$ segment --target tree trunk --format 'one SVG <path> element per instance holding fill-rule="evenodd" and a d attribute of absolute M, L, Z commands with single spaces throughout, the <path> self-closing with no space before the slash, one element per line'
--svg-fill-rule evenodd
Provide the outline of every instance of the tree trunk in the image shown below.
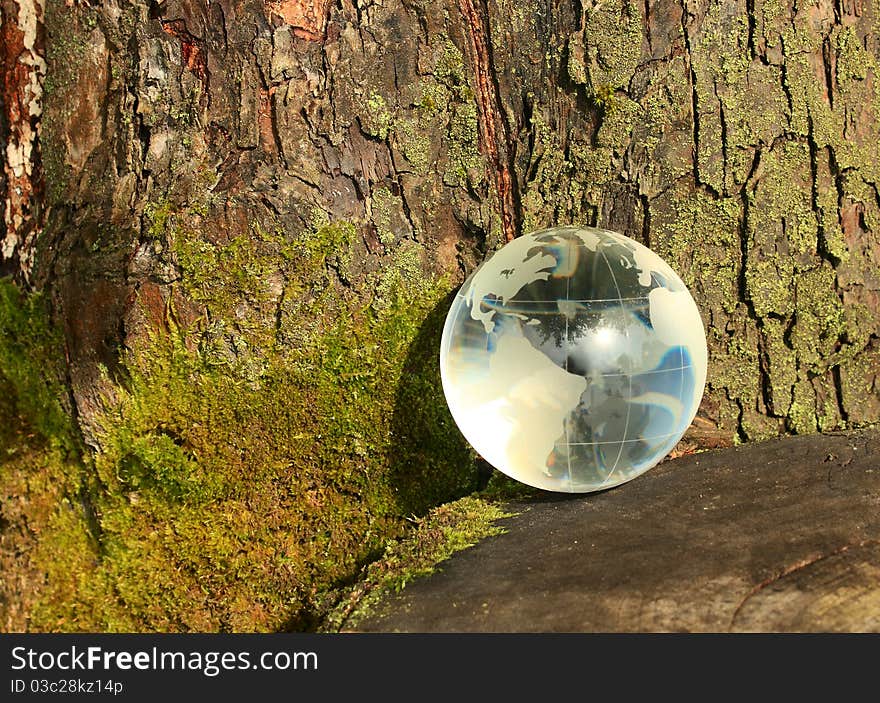
<path fill-rule="evenodd" d="M 203 459 L 181 416 L 198 423 L 194 405 L 171 420 L 150 417 L 138 399 L 138 379 L 157 379 L 156 339 L 174 337 L 186 354 L 254 390 L 279 358 L 290 366 L 351 311 L 373 310 L 384 333 L 361 348 L 377 365 L 385 352 L 412 379 L 425 370 L 442 314 L 429 309 L 489 252 L 523 232 L 554 224 L 579 223 L 611 228 L 646 243 L 680 272 L 703 312 L 710 352 L 708 386 L 691 441 L 704 446 L 874 422 L 880 419 L 880 8 L 878 0 L 813 0 L 803 3 L 744 0 L 453 1 L 169 0 L 165 2 L 2 0 L 2 135 L 6 157 L 0 183 L 5 215 L 1 266 L 24 286 L 46 291 L 63 332 L 72 409 L 87 443 L 109 457 L 108 402 L 129 397 L 127 441 L 171 442 L 196 464 Z M 408 351 L 414 335 L 395 337 L 401 295 L 433 302 L 405 325 L 431 320 L 416 362 Z M 406 507 L 418 511 L 471 485 L 471 473 L 420 495 L 418 487 L 396 485 Z M 332 462 L 371 464 L 356 447 L 369 404 L 344 428 Z M 389 388 L 397 405 L 443 396 L 391 377 L 371 389 Z M 397 473 L 429 456 L 388 452 L 378 463 Z M 411 433 L 414 426 L 396 413 L 381 437 Z M 443 452 L 463 456 L 453 428 L 442 425 Z M 315 401 L 316 424 L 339 421 L 332 406 Z M 316 453 L 329 451 L 326 437 L 306 426 Z M 327 370 L 334 379 L 357 377 L 362 368 Z M 106 492 L 112 480 L 98 467 L 98 481 Z"/>
<path fill-rule="evenodd" d="M 878 3 L 815 1 L 794 9 L 764 2 L 532 3 L 337 3 L 295 0 L 273 3 L 180 2 L 88 5 L 5 0 L 5 265 L 33 285 L 49 285 L 67 324 L 76 397 L 86 419 L 96 360 L 113 364 L 115 348 L 156 323 L 137 310 L 179 295 L 179 267 L 166 246 L 168 221 L 156 221 L 162 207 L 193 223 L 209 243 L 251 234 L 255 226 L 292 234 L 308 229 L 311 213 L 355 225 L 353 286 L 362 272 L 384 268 L 403 242 L 412 242 L 427 268 L 461 275 L 507 238 L 548 224 L 578 222 L 614 228 L 653 247 L 681 271 L 700 304 L 708 328 L 712 361 L 704 414 L 748 440 L 787 430 L 803 432 L 880 419 L 878 395 L 878 201 Z"/>

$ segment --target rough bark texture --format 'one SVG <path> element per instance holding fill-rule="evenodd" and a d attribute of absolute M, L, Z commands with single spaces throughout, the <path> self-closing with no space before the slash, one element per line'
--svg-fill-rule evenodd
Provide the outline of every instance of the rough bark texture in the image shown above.
<path fill-rule="evenodd" d="M 42 222 L 43 199 L 39 131 L 42 108 L 43 86 L 47 67 L 44 57 L 43 3 L 39 0 L 5 0 L 0 7 L 0 70 L 3 76 L 0 91 L 0 137 L 3 154 L 3 168 L 0 174 L 0 193 L 3 209 L 3 227 L 0 239 L 0 274 L 14 272 L 26 278 L 30 271 L 34 243 Z"/>
<path fill-rule="evenodd" d="M 777 2 L 579 2 L 337 3 L 294 0 L 263 4 L 222 2 L 106 3 L 101 8 L 48 2 L 44 29 L 40 5 L 4 3 L 6 168 L 4 183 L 7 265 L 37 285 L 49 283 L 66 320 L 77 403 L 87 421 L 96 362 L 114 363 L 114 346 L 156 325 L 148 311 L 179 294 L 179 264 L 156 212 L 171 211 L 214 244 L 261 228 L 295 234 L 308 229 L 312 213 L 354 224 L 354 275 L 387 266 L 400 247 L 412 242 L 425 267 L 440 271 L 468 270 L 492 247 L 526 229 L 573 220 L 619 229 L 653 247 L 681 271 L 700 303 L 709 331 L 712 362 L 704 414 L 746 439 L 788 430 L 803 432 L 880 418 L 878 395 L 878 217 L 878 3 L 816 1 L 792 8 Z M 49 213 L 41 238 L 33 237 L 43 200 Z M 42 36 L 49 68 L 43 99 Z"/>
<path fill-rule="evenodd" d="M 0 182 L 3 205 L 2 268 L 24 286 L 46 291 L 65 340 L 67 407 L 98 460 L 75 487 L 96 544 L 111 521 L 87 496 L 149 480 L 179 498 L 192 487 L 162 473 L 169 462 L 187 476 L 244 461 L 264 449 L 234 439 L 246 424 L 248 441 L 285 436 L 312 441 L 305 459 L 285 444 L 260 459 L 271 477 L 293 464 L 301 481 L 288 497 L 295 505 L 347 504 L 391 475 L 398 517 L 473 487 L 475 469 L 453 469 L 467 453 L 445 417 L 435 419 L 427 401 L 439 401 L 433 352 L 443 296 L 492 250 L 523 231 L 574 221 L 616 229 L 649 245 L 683 275 L 704 315 L 710 350 L 709 385 L 691 441 L 706 446 L 880 420 L 880 2 L 873 0 L 782 2 L 766 0 L 547 1 L 171 0 L 164 2 L 2 0 L 2 137 L 5 156 Z M 326 579 L 344 579 L 383 542 L 385 507 L 365 516 L 360 551 Z M 204 618 L 173 627 L 237 623 L 253 594 L 240 594 L 236 612 L 217 615 L 214 595 L 206 600 Z M 279 387 L 302 402 L 299 408 L 270 406 L 265 398 Z M 169 627 L 164 616 L 121 622 L 121 627 Z M 201 497 L 239 495 L 236 488 L 204 488 Z M 327 466 L 348 468 L 322 492 Z M 281 604 L 258 626 L 279 627 Z M 419 494 L 420 477 L 446 477 Z M 331 335 L 351 315 L 353 332 Z M 223 402 L 204 399 L 226 388 Z"/>

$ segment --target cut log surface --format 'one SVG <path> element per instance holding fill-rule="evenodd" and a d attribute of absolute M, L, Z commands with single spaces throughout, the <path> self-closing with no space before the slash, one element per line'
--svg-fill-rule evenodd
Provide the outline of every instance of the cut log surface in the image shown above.
<path fill-rule="evenodd" d="M 880 631 L 880 430 L 873 428 L 844 434 L 799 436 L 687 456 L 662 464 L 630 483 L 599 494 L 569 497 L 546 494 L 509 506 L 519 514 L 504 521 L 507 532 L 453 556 L 435 575 L 412 583 L 358 626 L 362 631 L 538 631 Z"/>

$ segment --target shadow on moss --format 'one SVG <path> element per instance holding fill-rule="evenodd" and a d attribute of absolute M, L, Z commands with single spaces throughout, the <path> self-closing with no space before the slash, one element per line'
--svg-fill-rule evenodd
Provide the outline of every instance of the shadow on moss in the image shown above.
<path fill-rule="evenodd" d="M 400 514 L 409 515 L 410 528 L 398 538 L 388 541 L 383 552 L 373 557 L 354 579 L 336 584 L 325 613 L 309 625 L 321 631 L 351 630 L 364 618 L 380 612 L 385 599 L 401 590 L 410 582 L 442 568 L 442 562 L 457 552 L 505 531 L 496 521 L 511 515 L 504 506 L 510 500 L 530 498 L 541 492 L 520 483 L 495 470 L 469 447 L 454 422 L 444 397 L 439 368 L 439 352 L 444 322 L 455 294 L 453 290 L 428 313 L 409 347 L 397 387 L 394 417 L 391 424 L 390 478 L 394 489 Z"/>
<path fill-rule="evenodd" d="M 490 470 L 471 450 L 453 421 L 442 388 L 439 365 L 439 350 L 445 319 L 455 295 L 453 290 L 429 312 L 409 347 L 397 387 L 391 431 L 392 451 L 390 458 L 390 477 L 398 498 L 399 511 L 404 515 L 423 516 L 431 507 L 482 488 L 488 480 Z"/>
<path fill-rule="evenodd" d="M 262 328 L 252 334 L 255 352 L 242 362 L 214 352 L 198 320 L 188 328 L 165 329 L 139 338 L 120 360 L 123 369 L 95 422 L 100 447 L 95 453 L 79 453 L 75 428 L 65 407 L 63 346 L 38 298 L 23 296 L 11 285 L 0 286 L 0 412 L 18 422 L 0 429 L 7 453 L 0 461 L 5 543 L 16 551 L 0 553 L 9 584 L 32 582 L 27 600 L 18 592 L 0 593 L 0 615 L 20 629 L 74 631 L 255 631 L 319 629 L 346 589 L 361 579 L 368 564 L 401 549 L 420 556 L 414 572 L 425 573 L 434 561 L 490 532 L 497 508 L 470 504 L 440 512 L 439 521 L 424 517 L 432 508 L 483 487 L 486 479 L 450 417 L 440 383 L 438 355 L 441 332 L 451 298 L 448 281 L 420 275 L 418 259 L 411 255 L 397 272 L 380 280 L 369 303 L 318 281 L 323 294 L 303 300 L 293 324 L 305 317 L 319 322 L 295 344 L 264 344 Z M 430 545 L 394 546 L 411 534 L 430 535 Z M 318 279 L 329 265 L 323 258 L 315 264 Z M 27 570 L 14 554 L 28 553 Z"/>
<path fill-rule="evenodd" d="M 50 323 L 48 308 L 42 296 L 23 294 L 9 279 L 0 279 L 0 630 L 9 632 L 30 629 L 64 629 L 65 616 L 54 607 L 67 600 L 95 554 L 98 529 L 90 494 L 92 476 L 88 462 L 84 460 L 79 436 L 66 408 L 67 397 L 64 385 L 64 344 Z"/>

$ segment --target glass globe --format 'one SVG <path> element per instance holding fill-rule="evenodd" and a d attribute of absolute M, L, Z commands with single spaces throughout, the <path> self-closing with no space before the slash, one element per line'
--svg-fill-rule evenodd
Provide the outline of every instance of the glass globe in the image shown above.
<path fill-rule="evenodd" d="M 683 282 L 659 256 L 639 243 L 620 234 L 595 228 L 561 227 L 535 232 L 513 240 L 485 261 L 465 282 L 450 308 L 443 331 L 440 354 L 442 385 L 453 419 L 475 450 L 500 471 L 526 484 L 542 489 L 564 492 L 591 492 L 621 484 L 650 469 L 675 446 L 693 419 L 702 396 L 708 365 L 704 330 L 699 311 Z"/>

